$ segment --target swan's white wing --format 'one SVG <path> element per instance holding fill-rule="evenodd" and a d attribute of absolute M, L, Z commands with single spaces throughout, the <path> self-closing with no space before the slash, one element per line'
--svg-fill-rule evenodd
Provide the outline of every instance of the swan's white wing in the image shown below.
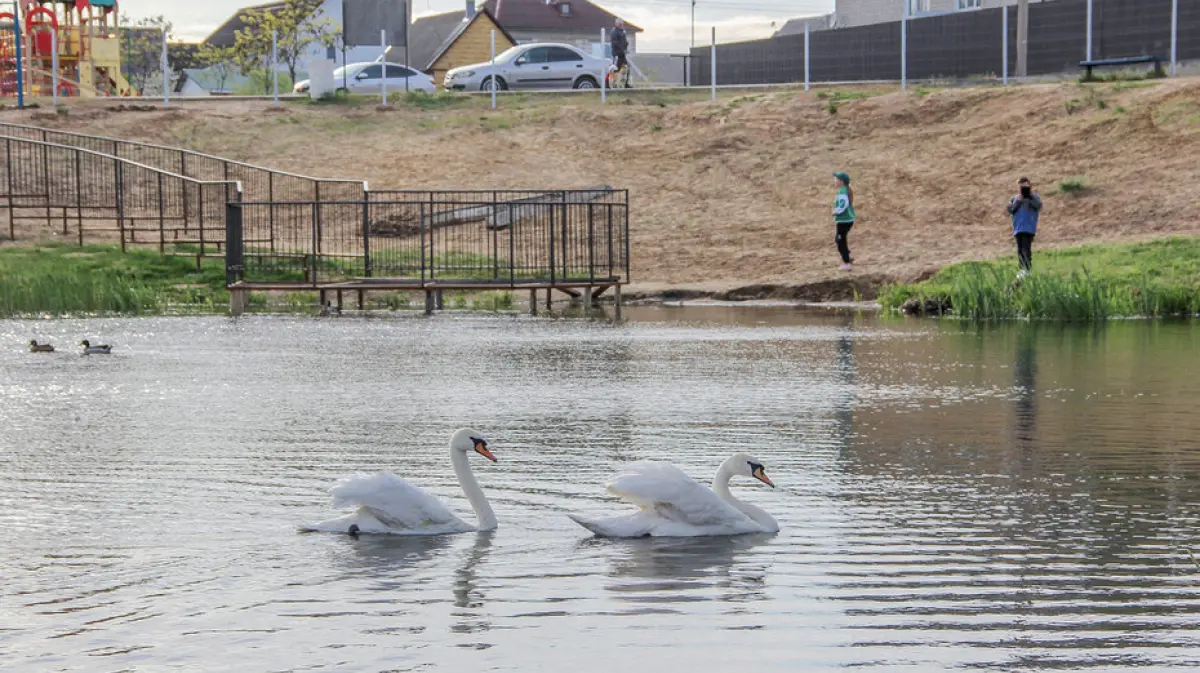
<path fill-rule="evenodd" d="M 353 515 L 334 520 L 338 525 L 353 519 L 363 532 L 436 533 L 473 530 L 472 526 L 463 521 L 438 500 L 404 479 L 391 474 L 358 475 L 345 479 L 330 489 L 335 507 L 342 508 L 356 507 L 358 511 Z M 328 527 L 319 523 L 315 528 L 323 530 Z M 382 526 L 369 525 L 375 521 Z"/>
<path fill-rule="evenodd" d="M 729 526 L 740 528 L 749 524 L 752 530 L 758 530 L 751 519 L 737 509 L 720 498 L 710 489 L 692 479 L 672 464 L 658 461 L 641 461 L 631 465 L 608 485 L 608 491 L 626 501 L 638 506 L 672 522 L 696 527 Z"/>

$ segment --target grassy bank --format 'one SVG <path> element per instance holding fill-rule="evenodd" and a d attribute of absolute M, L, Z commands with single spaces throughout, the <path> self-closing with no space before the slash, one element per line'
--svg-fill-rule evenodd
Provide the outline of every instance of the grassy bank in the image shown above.
<path fill-rule="evenodd" d="M 1186 316 L 1200 314 L 1200 238 L 1173 237 L 1143 243 L 1093 245 L 1034 252 L 1034 274 L 1018 280 L 1015 255 L 997 260 L 952 264 L 925 282 L 887 286 L 879 295 L 883 307 L 913 313 L 944 313 L 965 319 L 982 320 L 1023 318 L 1074 321 L 1092 321 L 1118 317 L 1140 316 L 1149 317 Z"/>
<path fill-rule="evenodd" d="M 202 310 L 227 306 L 228 294 L 224 288 L 224 264 L 219 260 L 204 260 L 199 272 L 194 257 L 172 257 L 148 251 L 132 251 L 123 254 L 117 246 L 96 245 L 83 247 L 50 245 L 37 247 L 0 247 L 0 316 L 108 312 L 131 314 L 163 312 L 174 306 L 186 306 Z"/>
<path fill-rule="evenodd" d="M 90 313 L 151 314 L 170 312 L 226 312 L 230 293 L 225 289 L 224 261 L 205 258 L 197 271 L 195 257 L 162 255 L 152 251 L 134 250 L 123 254 L 116 245 L 67 246 L 54 244 L 37 247 L 2 247 L 0 255 L 0 316 L 85 314 Z M 473 293 L 457 292 L 446 296 L 446 308 L 459 310 L 504 311 L 514 308 L 513 293 L 506 291 Z M 312 312 L 316 307 L 316 296 L 310 292 L 283 292 L 271 294 L 250 293 L 251 309 Z M 388 310 L 419 309 L 424 306 L 404 292 L 373 292 L 366 308 Z M 301 281 L 294 269 L 284 269 L 268 275 L 277 280 Z M 457 256 L 451 262 L 484 266 L 491 259 Z M 328 270 L 335 273 L 346 271 L 332 265 Z"/>

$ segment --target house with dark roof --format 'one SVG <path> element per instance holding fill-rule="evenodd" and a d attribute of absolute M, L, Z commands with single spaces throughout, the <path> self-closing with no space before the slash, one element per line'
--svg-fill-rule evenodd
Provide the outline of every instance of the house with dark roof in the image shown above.
<path fill-rule="evenodd" d="M 237 31 L 249 27 L 248 16 L 255 12 L 271 13 L 284 7 L 286 3 L 277 1 L 242 8 L 238 10 L 223 23 L 219 26 L 204 40 L 202 44 L 218 47 L 230 47 L 235 44 Z"/>
<path fill-rule="evenodd" d="M 479 6 L 484 9 L 520 43 L 537 42 L 554 42 L 571 44 L 586 49 L 592 44 L 599 41 L 601 28 L 611 32 L 618 16 L 588 0 L 487 0 Z M 626 21 L 631 53 L 636 51 L 636 37 L 643 29 Z"/>

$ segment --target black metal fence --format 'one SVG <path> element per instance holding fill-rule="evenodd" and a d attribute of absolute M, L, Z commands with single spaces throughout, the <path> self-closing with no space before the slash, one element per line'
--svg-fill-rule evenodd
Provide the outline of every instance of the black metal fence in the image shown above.
<path fill-rule="evenodd" d="M 907 29 L 907 77 L 914 79 L 961 78 L 998 75 L 1004 70 L 1003 41 L 1008 40 L 1008 71 L 1014 74 L 1017 56 L 1016 8 L 1010 6 L 909 19 Z M 901 23 L 892 22 L 849 28 L 814 31 L 809 36 L 809 79 L 814 82 L 901 80 Z M 1171 36 L 1171 0 L 1093 0 L 1093 59 L 1154 55 L 1169 59 Z M 1086 55 L 1086 0 L 1053 0 L 1029 5 L 1028 75 L 1042 75 L 1076 71 Z M 789 83 L 805 81 L 804 34 L 717 45 L 717 84 L 722 85 Z M 1200 1 L 1179 1 L 1178 56 L 1180 60 L 1200 59 Z M 707 85 L 711 80 L 711 47 L 692 48 L 692 85 Z M 1008 33 L 1004 34 L 1002 12 L 1008 12 Z"/>
<path fill-rule="evenodd" d="M 604 187 L 584 190 L 528 191 L 373 191 L 359 201 L 292 203 L 244 202 L 231 206 L 229 240 L 241 238 L 246 245 L 230 248 L 227 266 L 231 269 L 230 282 L 312 285 L 367 279 L 427 283 L 439 281 L 504 286 L 525 283 L 605 284 L 629 279 L 629 193 Z M 275 210 L 274 248 L 254 243 L 265 239 L 263 211 Z"/>
<path fill-rule="evenodd" d="M 156 245 L 161 251 L 203 255 L 219 251 L 224 241 L 224 220 L 226 204 L 240 199 L 239 182 L 222 180 L 199 180 L 93 150 L 28 139 L 0 136 L 0 207 L 6 211 L 8 238 L 16 240 L 18 227 L 33 223 L 53 226 L 65 239 L 79 242 L 107 242 L 116 238 L 124 251 L 130 245 Z M 178 246 L 195 246 L 184 251 Z"/>
<path fill-rule="evenodd" d="M 24 138 L 62 146 L 77 147 L 199 181 L 240 182 L 244 200 L 257 202 L 286 203 L 336 202 L 364 199 L 367 189 L 365 181 L 316 178 L 270 169 L 184 149 L 16 124 L 0 123 L 0 137 Z M 277 210 L 269 209 L 249 214 L 256 228 L 264 230 L 264 240 L 272 240 Z M 224 239 L 223 207 L 219 218 L 205 220 L 208 230 L 200 234 L 210 241 Z"/>

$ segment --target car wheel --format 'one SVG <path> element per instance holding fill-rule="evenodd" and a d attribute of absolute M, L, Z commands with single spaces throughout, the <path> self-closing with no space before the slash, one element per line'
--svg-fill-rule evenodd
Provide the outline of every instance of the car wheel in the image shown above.
<path fill-rule="evenodd" d="M 484 79 L 481 84 L 480 91 L 490 91 L 491 87 L 491 77 L 489 77 Z M 502 91 L 507 90 L 507 86 L 505 80 L 502 78 L 496 78 L 496 86 L 497 90 Z"/>
<path fill-rule="evenodd" d="M 589 76 L 585 76 L 576 81 L 573 88 L 579 90 L 589 90 L 598 88 L 598 84 L 596 80 Z"/>

